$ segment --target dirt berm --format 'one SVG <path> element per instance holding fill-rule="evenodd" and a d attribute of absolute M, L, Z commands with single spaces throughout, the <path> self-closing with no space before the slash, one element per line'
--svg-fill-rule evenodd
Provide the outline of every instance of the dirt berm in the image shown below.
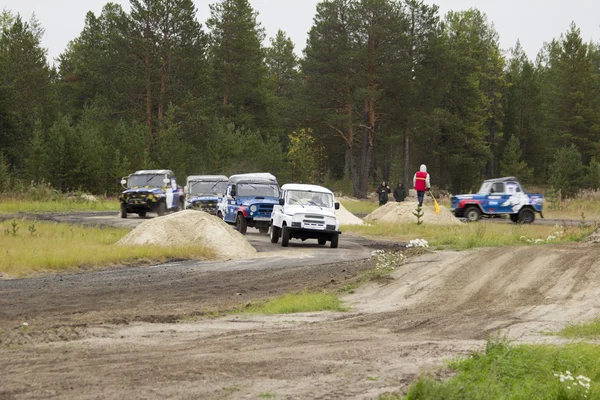
<path fill-rule="evenodd" d="M 390 202 L 385 205 L 380 207 L 367 216 L 365 220 L 369 222 L 378 222 L 399 224 L 406 223 L 416 223 L 417 219 L 414 214 L 419 204 L 415 202 Z M 436 214 L 433 204 L 425 204 L 422 208 L 424 216 L 420 219 L 426 224 L 449 225 L 457 225 L 462 223 L 445 207 L 440 207 L 440 214 Z"/>
<path fill-rule="evenodd" d="M 188 210 L 166 216 L 149 220 L 141 224 L 117 243 L 121 245 L 144 245 L 177 246 L 199 245 L 213 250 L 219 259 L 239 259 L 256 257 L 257 252 L 240 233 L 236 231 L 222 220 L 205 212 Z"/>
<path fill-rule="evenodd" d="M 336 211 L 336 215 L 341 225 L 364 225 L 365 223 L 364 221 L 353 214 L 349 211 L 340 203 L 340 209 Z"/>

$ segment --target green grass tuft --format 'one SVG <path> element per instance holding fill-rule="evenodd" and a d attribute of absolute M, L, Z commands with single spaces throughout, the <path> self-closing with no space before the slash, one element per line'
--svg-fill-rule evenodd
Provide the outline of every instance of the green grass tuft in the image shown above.
<path fill-rule="evenodd" d="M 33 213 L 58 212 L 74 212 L 97 211 L 113 211 L 117 212 L 119 209 L 119 202 L 116 200 L 107 200 L 101 199 L 97 201 L 79 201 L 64 199 L 60 199 L 53 201 L 36 201 L 12 199 L 0 200 L 0 214 Z"/>
<path fill-rule="evenodd" d="M 277 298 L 269 300 L 261 304 L 256 305 L 252 305 L 242 310 L 243 313 L 272 315 L 273 314 L 285 314 L 309 312 L 328 311 L 347 311 L 342 305 L 340 300 L 335 294 L 327 293 L 322 293 L 303 292 L 287 294 Z"/>
<path fill-rule="evenodd" d="M 559 335 L 564 337 L 571 338 L 600 338 L 600 319 L 597 319 L 591 322 L 579 324 L 572 324 L 567 326 L 559 332 Z"/>
<path fill-rule="evenodd" d="M 174 259 L 211 259 L 215 256 L 212 251 L 200 246 L 165 247 L 157 246 L 119 246 L 114 244 L 128 233 L 128 229 L 88 227 L 74 225 L 16 220 L 0 223 L 0 273 L 15 277 L 22 277 L 38 272 L 59 272 L 77 269 L 83 267 L 99 267 L 115 265 L 125 265 L 143 262 L 148 263 L 164 262 Z"/>
<path fill-rule="evenodd" d="M 457 373 L 454 377 L 444 382 L 425 377 L 416 382 L 410 389 L 405 399 L 409 400 L 424 399 L 585 399 L 600 399 L 600 346 L 587 343 L 570 344 L 562 347 L 549 345 L 523 345 L 513 346 L 501 341 L 491 341 L 484 352 L 474 354 L 467 358 L 449 363 L 450 368 Z M 578 380 L 561 382 L 559 375 L 567 373 L 568 370 L 575 378 L 581 375 L 591 379 L 591 387 L 587 394 L 583 387 L 574 384 Z"/>
<path fill-rule="evenodd" d="M 463 250 L 481 247 L 493 247 L 531 244 L 536 240 L 546 240 L 550 235 L 557 238 L 547 243 L 574 242 L 581 241 L 591 232 L 591 228 L 582 229 L 578 227 L 557 227 L 536 224 L 528 225 L 500 224 L 479 222 L 448 226 L 427 224 L 420 225 L 414 224 L 400 224 L 378 223 L 360 226 L 344 226 L 342 230 L 365 236 L 380 237 L 403 241 L 409 241 L 417 238 L 426 239 L 431 247 L 456 250 Z M 527 242 L 528 238 L 533 242 Z"/>

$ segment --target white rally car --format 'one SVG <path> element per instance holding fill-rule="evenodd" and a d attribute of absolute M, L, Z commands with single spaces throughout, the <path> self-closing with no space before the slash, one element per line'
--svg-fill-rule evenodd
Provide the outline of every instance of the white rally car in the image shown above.
<path fill-rule="evenodd" d="M 329 241 L 332 248 L 337 248 L 341 232 L 339 230 L 340 225 L 334 211 L 339 209 L 339 203 L 335 203 L 333 192 L 321 186 L 301 184 L 285 184 L 281 189 L 279 204 L 274 206 L 271 218 L 271 243 L 278 243 L 280 237 L 283 247 L 287 247 L 290 239 L 317 239 L 320 245 L 324 245 Z"/>

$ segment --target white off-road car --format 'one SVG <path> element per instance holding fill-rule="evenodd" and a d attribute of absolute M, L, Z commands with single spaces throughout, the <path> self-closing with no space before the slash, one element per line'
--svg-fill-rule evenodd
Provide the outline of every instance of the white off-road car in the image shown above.
<path fill-rule="evenodd" d="M 270 235 L 272 243 L 277 243 L 281 237 L 282 247 L 287 247 L 290 239 L 317 239 L 320 246 L 324 245 L 329 241 L 332 248 L 337 248 L 339 240 L 339 222 L 335 214 L 335 210 L 339 209 L 339 203 L 335 203 L 333 192 L 321 186 L 301 184 L 285 184 L 281 189 L 279 204 L 274 206 L 271 218 L 271 231 Z"/>

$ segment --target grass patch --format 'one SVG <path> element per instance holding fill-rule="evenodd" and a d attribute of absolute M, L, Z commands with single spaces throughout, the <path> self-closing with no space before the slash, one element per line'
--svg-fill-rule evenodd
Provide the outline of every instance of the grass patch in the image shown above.
<path fill-rule="evenodd" d="M 428 399 L 600 399 L 600 346 L 587 343 L 580 343 L 563 346 L 539 345 L 526 345 L 512 346 L 502 341 L 489 341 L 484 352 L 474 354 L 468 358 L 452 362 L 448 366 L 457 373 L 452 379 L 442 382 L 425 377 L 416 382 L 409 390 L 405 400 Z M 577 383 L 579 374 L 591 379 L 589 391 Z M 574 379 L 560 382 L 560 374 L 567 375 L 568 370 Z M 402 398 L 389 396 L 385 398 Z"/>
<path fill-rule="evenodd" d="M 22 277 L 38 272 L 57 272 L 77 269 L 83 267 L 97 267 L 115 265 L 124 265 L 142 262 L 150 263 L 163 262 L 174 259 L 209 259 L 215 257 L 212 251 L 200 246 L 167 247 L 153 246 L 116 246 L 115 243 L 130 231 L 126 229 L 90 227 L 42 222 L 33 222 L 25 220 L 3 222 L 0 226 L 0 272 L 15 277 Z"/>
<path fill-rule="evenodd" d="M 371 201 L 363 200 L 345 200 L 340 202 L 348 211 L 354 214 L 369 214 L 375 210 L 379 207 L 377 203 Z"/>
<path fill-rule="evenodd" d="M 376 223 L 362 226 L 344 226 L 343 230 L 361 235 L 387 238 L 402 241 L 408 241 L 418 238 L 427 240 L 430 246 L 440 249 L 462 250 L 480 247 L 491 247 L 534 244 L 537 239 L 539 244 L 544 243 L 577 242 L 582 240 L 591 232 L 591 228 L 567 227 L 557 227 L 541 225 L 521 225 L 488 223 L 480 222 L 448 226 L 430 225 Z M 552 235 L 556 239 L 546 240 Z"/>
<path fill-rule="evenodd" d="M 562 329 L 559 333 L 559 335 L 564 337 L 571 338 L 600 338 L 600 319 L 597 319 L 591 322 L 579 324 L 571 324 Z"/>
<path fill-rule="evenodd" d="M 275 314 L 287 314 L 308 312 L 329 311 L 346 311 L 337 295 L 330 293 L 317 293 L 304 291 L 306 292 L 286 294 L 277 298 L 268 300 L 262 303 L 255 305 L 251 305 L 242 310 L 243 313 L 272 315 Z"/>
<path fill-rule="evenodd" d="M 100 199 L 97 201 L 86 201 L 61 199 L 50 201 L 39 201 L 10 199 L 0 200 L 0 214 L 33 213 L 56 212 L 73 212 L 96 211 L 119 211 L 119 202 L 116 200 Z"/>
<path fill-rule="evenodd" d="M 276 395 L 272 393 L 261 393 L 257 396 L 260 398 L 265 399 L 272 399 L 276 397 Z"/>

